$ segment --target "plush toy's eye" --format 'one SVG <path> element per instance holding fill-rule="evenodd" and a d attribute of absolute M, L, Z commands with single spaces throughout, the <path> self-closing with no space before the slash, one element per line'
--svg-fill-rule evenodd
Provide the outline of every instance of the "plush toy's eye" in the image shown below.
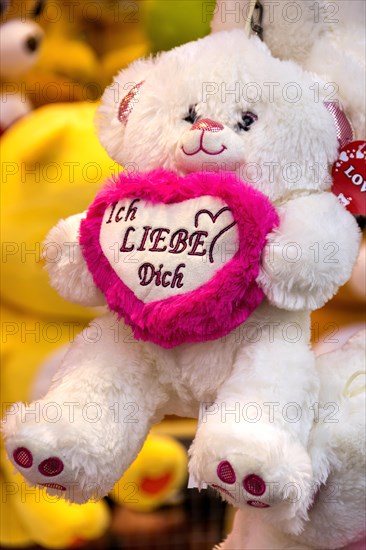
<path fill-rule="evenodd" d="M 182 120 L 184 120 L 192 124 L 194 124 L 196 121 L 198 117 L 196 110 L 196 105 L 191 105 L 189 108 L 188 115 Z"/>
<path fill-rule="evenodd" d="M 244 112 L 242 116 L 242 120 L 238 123 L 238 129 L 246 131 L 250 131 L 249 130 L 251 126 L 258 118 L 255 114 L 249 111 L 245 112 Z"/>
<path fill-rule="evenodd" d="M 144 81 L 142 81 L 131 88 L 127 94 L 122 100 L 119 105 L 118 114 L 118 118 L 121 123 L 125 125 L 127 124 L 127 120 L 135 105 L 138 101 L 138 96 L 139 90 Z"/>
<path fill-rule="evenodd" d="M 33 11 L 33 16 L 35 17 L 39 17 L 42 13 L 44 9 L 46 1 L 47 0 L 38 0 L 35 5 Z"/>
<path fill-rule="evenodd" d="M 8 9 L 10 0 L 0 0 L 0 14 L 1 16 L 5 15 L 5 14 Z"/>

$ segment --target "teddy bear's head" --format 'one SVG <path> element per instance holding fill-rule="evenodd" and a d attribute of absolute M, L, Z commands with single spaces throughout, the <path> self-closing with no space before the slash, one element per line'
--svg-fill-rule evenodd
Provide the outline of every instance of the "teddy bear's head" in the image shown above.
<path fill-rule="evenodd" d="M 184 174 L 194 171 L 235 171 L 241 179 L 250 183 L 275 201 L 295 192 L 330 188 L 328 167 L 336 158 L 338 146 L 335 124 L 321 98 L 321 85 L 294 63 L 273 58 L 266 46 L 256 38 L 249 39 L 242 30 L 233 30 L 214 34 L 164 53 L 154 59 L 138 60 L 118 74 L 114 82 L 104 94 L 97 118 L 100 140 L 112 157 L 129 170 L 145 171 L 161 167 Z"/>

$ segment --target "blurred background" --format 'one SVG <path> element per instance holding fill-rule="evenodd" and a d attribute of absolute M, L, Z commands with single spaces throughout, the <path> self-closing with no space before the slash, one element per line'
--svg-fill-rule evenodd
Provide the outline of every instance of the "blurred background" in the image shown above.
<path fill-rule="evenodd" d="M 49 285 L 42 264 L 42 242 L 49 229 L 61 218 L 84 210 L 105 178 L 121 169 L 107 155 L 96 138 L 92 119 L 100 96 L 117 71 L 139 57 L 165 50 L 208 34 L 214 3 L 201 0 L 1 0 L 0 65 L 1 105 L 0 115 L 2 260 L 1 265 L 1 392 L 2 416 L 13 401 L 29 401 L 44 393 L 67 345 L 98 312 L 65 303 Z M 194 436 L 196 424 L 194 420 L 169 418 L 154 429 L 139 456 L 108 498 L 101 502 L 78 506 L 55 500 L 39 489 L 30 489 L 13 470 L 0 447 L 1 515 L 0 544 L 5 548 L 70 548 L 209 549 L 222 540 L 232 522 L 232 512 L 212 490 L 187 489 L 187 450 Z M 321 352 L 341 345 L 364 321 L 365 277 L 365 246 L 351 280 L 328 305 L 313 315 L 313 342 Z"/>

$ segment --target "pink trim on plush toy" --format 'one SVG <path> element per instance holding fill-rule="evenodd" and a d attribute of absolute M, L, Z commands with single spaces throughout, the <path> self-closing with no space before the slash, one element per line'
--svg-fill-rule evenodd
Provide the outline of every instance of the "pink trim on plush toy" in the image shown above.
<path fill-rule="evenodd" d="M 354 133 L 353 128 L 350 121 L 340 106 L 339 101 L 324 101 L 324 105 L 332 116 L 335 124 L 339 146 L 339 149 L 341 149 L 346 145 L 351 142 L 354 138 Z"/>
<path fill-rule="evenodd" d="M 110 309 L 115 311 L 132 327 L 136 338 L 153 342 L 168 349 L 186 342 L 195 342 L 216 339 L 227 334 L 247 319 L 263 300 L 264 294 L 257 284 L 261 256 L 266 240 L 266 236 L 278 223 L 278 217 L 272 205 L 264 195 L 241 181 L 231 173 L 192 173 L 184 177 L 161 169 L 147 173 L 121 173 L 107 184 L 96 197 L 80 227 L 80 242 L 85 259 L 96 284 L 104 293 Z M 106 209 L 112 204 L 126 198 L 140 198 L 153 204 L 163 203 L 168 204 L 178 203 L 202 196 L 218 197 L 229 207 L 237 226 L 239 237 L 239 249 L 232 259 L 214 273 L 210 280 L 193 291 L 148 303 L 139 300 L 118 276 L 103 253 L 99 240 L 101 225 Z"/>
<path fill-rule="evenodd" d="M 365 550 L 366 548 L 366 535 L 364 535 L 364 537 L 358 541 L 346 546 L 340 550 Z"/>

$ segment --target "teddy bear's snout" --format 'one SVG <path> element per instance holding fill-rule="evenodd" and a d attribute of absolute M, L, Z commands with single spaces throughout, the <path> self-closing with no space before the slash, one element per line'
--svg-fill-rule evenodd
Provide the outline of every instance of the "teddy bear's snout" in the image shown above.
<path fill-rule="evenodd" d="M 224 131 L 224 127 L 222 124 L 207 118 L 199 120 L 193 124 L 189 131 L 189 133 L 183 141 L 181 148 L 183 155 L 190 156 L 195 156 L 202 152 L 204 155 L 213 156 L 219 155 L 225 151 L 227 147 L 223 142 L 221 135 Z"/>
<path fill-rule="evenodd" d="M 214 121 L 209 118 L 202 118 L 201 120 L 197 120 L 183 137 L 181 145 L 181 150 L 184 156 L 189 157 L 200 156 L 207 157 L 221 155 L 227 148 L 224 142 L 224 134 L 225 127 L 219 122 Z"/>
<path fill-rule="evenodd" d="M 176 161 L 178 166 L 185 174 L 193 171 L 218 170 L 235 170 L 244 161 L 244 153 L 236 135 L 230 128 L 217 121 L 207 118 L 196 121 L 181 137 L 176 150 Z"/>

